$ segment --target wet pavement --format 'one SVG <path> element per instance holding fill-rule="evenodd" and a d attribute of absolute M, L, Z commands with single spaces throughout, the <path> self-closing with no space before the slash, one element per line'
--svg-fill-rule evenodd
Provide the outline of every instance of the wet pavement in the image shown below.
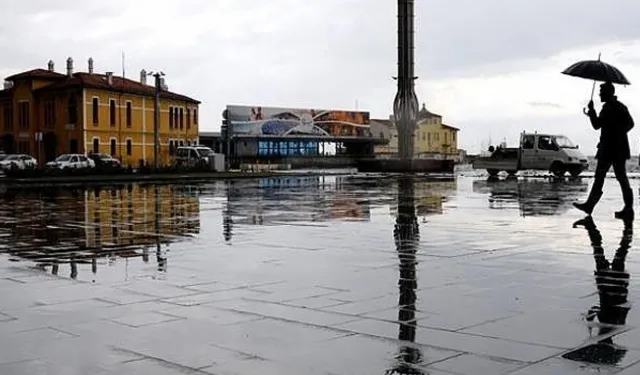
<path fill-rule="evenodd" d="M 583 218 L 570 204 L 586 197 L 590 179 L 556 182 L 547 179 L 491 180 L 470 177 L 432 179 L 371 176 L 325 176 L 268 178 L 198 185 L 133 185 L 95 190 L 60 188 L 0 192 L 0 374 L 207 374 L 226 375 L 275 374 L 454 374 L 640 374 L 640 311 L 633 307 L 640 295 L 633 277 L 640 269 L 640 257 L 635 257 L 632 224 L 613 219 L 613 212 L 622 206 L 615 180 L 607 180 L 605 195 L 592 220 L 573 224 Z"/>

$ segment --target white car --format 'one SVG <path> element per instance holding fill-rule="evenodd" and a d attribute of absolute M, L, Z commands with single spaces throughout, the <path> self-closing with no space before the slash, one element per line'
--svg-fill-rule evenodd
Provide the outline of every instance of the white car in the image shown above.
<path fill-rule="evenodd" d="M 7 155 L 0 155 L 0 169 L 5 170 L 17 169 L 22 170 L 37 167 L 37 160 L 29 155 L 21 154 L 11 154 Z"/>
<path fill-rule="evenodd" d="M 95 168 L 95 162 L 86 156 L 82 154 L 65 154 L 61 155 L 53 161 L 47 163 L 46 166 L 47 168 L 58 169 L 74 169 L 91 168 Z"/>

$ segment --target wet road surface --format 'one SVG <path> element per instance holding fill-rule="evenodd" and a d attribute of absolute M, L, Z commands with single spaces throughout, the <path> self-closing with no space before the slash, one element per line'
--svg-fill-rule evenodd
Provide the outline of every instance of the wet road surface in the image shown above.
<path fill-rule="evenodd" d="M 270 178 L 189 186 L 135 185 L 94 190 L 60 188 L 0 192 L 0 374 L 299 374 L 351 375 L 356 374 L 635 374 L 640 372 L 640 312 L 633 307 L 639 295 L 633 276 L 640 271 L 640 259 L 634 255 L 633 224 L 613 219 L 613 212 L 623 205 L 615 180 L 607 180 L 604 197 L 591 220 L 573 223 L 583 218 L 570 204 L 586 197 L 590 180 L 555 182 L 543 179 L 489 181 L 477 178 L 433 179 L 386 177 L 327 176 Z"/>

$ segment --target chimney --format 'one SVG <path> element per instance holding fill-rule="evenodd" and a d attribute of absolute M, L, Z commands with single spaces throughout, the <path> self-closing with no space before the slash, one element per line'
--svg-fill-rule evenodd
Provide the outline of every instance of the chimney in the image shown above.
<path fill-rule="evenodd" d="M 106 75 L 107 81 L 109 85 L 113 85 L 113 72 L 106 72 Z"/>
<path fill-rule="evenodd" d="M 147 85 L 147 71 L 144 69 L 142 69 L 140 73 L 140 83 L 144 85 Z"/>
<path fill-rule="evenodd" d="M 53 72 L 55 72 L 55 66 L 53 60 L 49 60 L 48 63 L 48 71 Z"/>
<path fill-rule="evenodd" d="M 88 72 L 89 74 L 93 74 L 94 72 L 94 62 L 93 58 L 90 57 L 88 60 Z"/>
<path fill-rule="evenodd" d="M 164 77 L 161 77 L 160 80 L 160 88 L 164 91 L 168 91 L 169 88 L 168 85 L 167 85 Z"/>
<path fill-rule="evenodd" d="M 67 75 L 68 77 L 72 77 L 73 75 L 73 60 L 70 56 L 67 60 Z"/>

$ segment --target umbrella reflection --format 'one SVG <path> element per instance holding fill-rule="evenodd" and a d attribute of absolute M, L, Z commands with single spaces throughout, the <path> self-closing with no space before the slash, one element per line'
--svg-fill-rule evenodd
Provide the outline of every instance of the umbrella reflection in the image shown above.
<path fill-rule="evenodd" d="M 563 355 L 564 358 L 576 361 L 598 364 L 613 365 L 620 363 L 626 354 L 627 350 L 614 344 L 612 337 L 620 328 L 626 324 L 626 319 L 630 309 L 630 305 L 627 298 L 630 275 L 625 269 L 625 262 L 633 237 L 633 221 L 628 219 L 624 220 L 624 226 L 619 247 L 615 253 L 612 261 L 607 260 L 602 245 L 602 236 L 591 216 L 574 223 L 574 227 L 582 226 L 587 230 L 592 245 L 595 264 L 594 274 L 599 296 L 599 305 L 592 307 L 586 315 L 586 320 L 590 322 L 597 322 L 596 326 L 598 330 L 597 335 L 606 337 L 594 344 L 584 347 Z"/>
<path fill-rule="evenodd" d="M 416 269 L 417 262 L 416 257 L 419 240 L 419 226 L 416 213 L 415 196 L 415 183 L 412 177 L 401 177 L 398 182 L 398 213 L 394 230 L 394 238 L 399 260 L 399 307 L 398 320 L 400 324 L 398 339 L 405 342 L 411 343 L 415 342 L 416 334 L 416 290 L 417 286 Z M 419 348 L 411 345 L 402 345 L 396 358 L 397 365 L 386 372 L 387 375 L 396 374 L 425 374 L 419 369 L 414 367 L 422 362 L 422 353 Z"/>

